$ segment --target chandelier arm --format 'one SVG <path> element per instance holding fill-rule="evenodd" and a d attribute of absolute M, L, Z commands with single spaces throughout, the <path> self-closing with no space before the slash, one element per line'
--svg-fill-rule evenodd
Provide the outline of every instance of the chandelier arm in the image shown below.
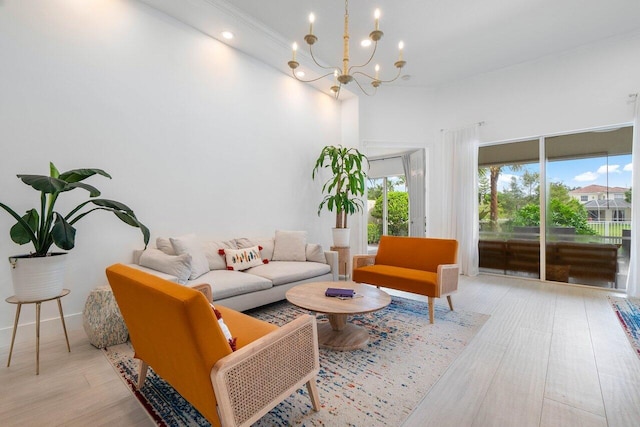
<path fill-rule="evenodd" d="M 397 75 L 392 79 L 388 80 L 383 80 L 377 79 L 382 83 L 388 83 L 392 82 L 396 80 L 400 77 L 402 70 L 403 69 L 399 68 L 398 69 Z"/>
<path fill-rule="evenodd" d="M 294 70 L 292 70 L 292 74 L 295 79 L 301 82 L 305 83 L 309 83 L 317 81 L 327 77 L 333 75 L 333 73 L 328 73 L 317 78 L 308 80 L 301 79 L 296 75 Z"/>
<path fill-rule="evenodd" d="M 356 71 L 352 73 L 353 76 L 358 75 L 356 74 L 362 75 L 372 80 L 378 80 L 374 77 L 373 77 L 366 73 L 361 71 Z"/>
<path fill-rule="evenodd" d="M 313 53 L 311 44 L 310 46 L 309 44 L 309 49 L 310 55 L 314 62 L 317 66 L 323 69 L 335 69 L 339 70 L 339 68 L 332 66 L 324 66 L 319 63 L 316 59 Z"/>
<path fill-rule="evenodd" d="M 375 88 L 372 93 L 368 93 L 363 87 L 358 80 L 354 78 L 353 80 L 364 94 L 368 96 L 372 96 L 375 94 L 376 90 Z"/>
<path fill-rule="evenodd" d="M 338 89 L 335 93 L 334 98 L 337 99 L 339 98 L 340 91 L 342 86 L 342 84 L 339 84 Z"/>
<path fill-rule="evenodd" d="M 370 64 L 370 63 L 374 57 L 377 49 L 377 46 L 378 42 L 376 41 L 374 45 L 374 48 L 371 55 L 368 60 L 364 64 L 360 65 L 352 65 L 351 68 L 350 66 L 348 71 L 350 75 L 351 74 L 351 70 L 355 68 L 360 68 L 365 67 Z"/>

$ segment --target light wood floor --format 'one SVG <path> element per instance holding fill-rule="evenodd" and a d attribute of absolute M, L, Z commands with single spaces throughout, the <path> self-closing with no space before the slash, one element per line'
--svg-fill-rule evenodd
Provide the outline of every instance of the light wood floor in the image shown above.
<path fill-rule="evenodd" d="M 490 318 L 472 341 L 434 386 L 403 426 L 407 427 L 446 426 L 541 426 L 625 426 L 640 426 L 640 360 L 633 352 L 607 300 L 605 291 L 485 275 L 474 278 L 461 277 L 460 291 L 453 297 L 455 309 L 491 314 Z M 63 335 L 41 337 L 40 375 L 35 377 L 34 342 L 16 344 L 10 369 L 5 367 L 8 348 L 0 349 L 0 426 L 87 426 L 92 425 L 149 426 L 153 424 L 101 353 L 89 344 L 82 330 L 70 331 L 72 353 L 67 353 Z M 436 302 L 447 306 L 446 300 Z"/>

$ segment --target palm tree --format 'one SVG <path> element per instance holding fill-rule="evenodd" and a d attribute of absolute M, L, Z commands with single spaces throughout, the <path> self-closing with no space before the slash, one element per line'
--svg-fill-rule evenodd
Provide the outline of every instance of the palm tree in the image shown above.
<path fill-rule="evenodd" d="M 498 231 L 498 179 L 503 167 L 508 166 L 506 165 L 502 165 L 498 166 L 494 165 L 489 167 L 490 175 L 490 192 L 491 196 L 490 201 L 490 226 L 492 231 Z M 507 165 L 510 167 L 512 171 L 517 171 L 521 170 L 522 166 L 520 165 Z"/>

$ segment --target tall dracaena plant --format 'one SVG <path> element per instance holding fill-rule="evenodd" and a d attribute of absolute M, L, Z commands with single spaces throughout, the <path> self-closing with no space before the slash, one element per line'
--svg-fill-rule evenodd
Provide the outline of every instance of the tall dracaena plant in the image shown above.
<path fill-rule="evenodd" d="M 340 146 L 327 146 L 323 148 L 315 164 L 312 174 L 313 180 L 322 168 L 330 168 L 333 175 L 323 185 L 322 192 L 326 194 L 318 208 L 318 216 L 325 205 L 330 212 L 336 211 L 336 228 L 347 228 L 347 216 L 363 209 L 363 201 L 359 198 L 365 194 L 365 185 L 366 173 L 363 168 L 368 161 L 365 155 L 361 153 L 355 148 L 346 148 Z"/>
<path fill-rule="evenodd" d="M 30 255 L 38 257 L 46 256 L 53 244 L 64 250 L 71 250 L 75 245 L 75 238 L 76 230 L 73 225 L 91 212 L 102 210 L 111 212 L 128 225 L 139 228 L 143 235 L 145 247 L 148 243 L 150 234 L 149 229 L 138 220 L 132 210 L 124 204 L 113 200 L 95 198 L 102 194 L 96 187 L 80 182 L 94 175 L 100 175 L 110 179 L 110 175 L 102 169 L 77 169 L 62 173 L 58 171 L 54 164 L 50 162 L 50 176 L 38 175 L 16 175 L 22 181 L 40 193 L 40 202 L 39 211 L 34 208 L 27 211 L 25 215 L 21 216 L 5 204 L 0 203 L 1 207 L 18 221 L 10 230 L 11 239 L 16 243 L 21 245 L 31 242 L 36 250 Z M 60 194 L 80 188 L 89 192 L 90 199 L 78 205 L 64 216 L 55 210 L 55 205 Z"/>

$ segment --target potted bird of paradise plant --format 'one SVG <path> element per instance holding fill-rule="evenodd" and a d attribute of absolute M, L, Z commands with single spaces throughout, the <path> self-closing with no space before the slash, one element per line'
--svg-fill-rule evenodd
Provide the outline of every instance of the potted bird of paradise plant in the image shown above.
<path fill-rule="evenodd" d="M 9 257 L 15 296 L 21 300 L 38 300 L 55 297 L 62 291 L 64 276 L 66 252 L 55 252 L 51 250 L 54 245 L 64 251 L 68 251 L 74 248 L 76 231 L 75 224 L 91 212 L 102 211 L 111 212 L 123 222 L 141 230 L 146 248 L 150 234 L 149 229 L 139 221 L 133 211 L 125 204 L 112 200 L 97 197 L 101 194 L 97 188 L 82 181 L 95 175 L 111 178 L 109 174 L 101 169 L 76 169 L 61 173 L 51 162 L 49 176 L 20 174 L 16 176 L 24 183 L 40 193 L 39 207 L 27 210 L 25 214 L 21 215 L 4 203 L 0 202 L 0 206 L 17 221 L 10 229 L 10 238 L 19 245 L 31 243 L 34 250 L 28 254 L 18 255 Z M 76 189 L 86 190 L 89 194 L 89 199 L 81 203 L 64 215 L 56 210 L 56 203 L 61 195 Z"/>

